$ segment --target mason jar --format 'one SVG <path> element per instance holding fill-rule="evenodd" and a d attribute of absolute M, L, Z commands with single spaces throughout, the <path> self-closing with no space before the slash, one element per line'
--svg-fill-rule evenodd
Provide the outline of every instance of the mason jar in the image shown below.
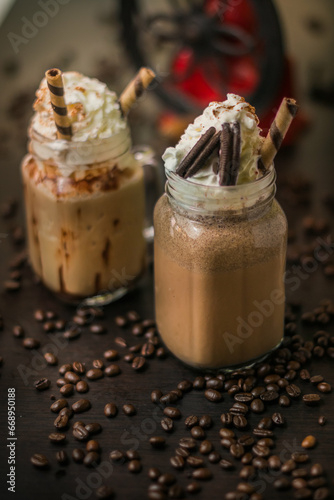
<path fill-rule="evenodd" d="M 167 179 L 165 192 L 156 205 L 154 216 L 155 238 L 154 246 L 155 264 L 155 304 L 158 329 L 165 344 L 184 363 L 200 369 L 232 369 L 243 366 L 250 366 L 281 344 L 284 328 L 284 306 L 285 300 L 284 279 L 287 237 L 287 223 L 285 215 L 275 198 L 275 171 L 273 165 L 263 177 L 249 183 L 233 186 L 206 186 L 190 180 L 186 180 L 171 171 L 166 171 Z"/>
<path fill-rule="evenodd" d="M 22 172 L 24 185 L 29 254 L 32 268 L 46 286 L 64 300 L 76 303 L 82 301 L 93 304 L 110 302 L 123 295 L 132 288 L 145 269 L 146 261 L 146 244 L 143 234 L 145 210 L 144 176 L 142 162 L 138 161 L 132 152 L 129 131 L 123 131 L 111 137 L 83 142 L 59 140 L 51 140 L 39 134 L 31 127 L 29 131 L 29 153 L 22 162 Z"/>

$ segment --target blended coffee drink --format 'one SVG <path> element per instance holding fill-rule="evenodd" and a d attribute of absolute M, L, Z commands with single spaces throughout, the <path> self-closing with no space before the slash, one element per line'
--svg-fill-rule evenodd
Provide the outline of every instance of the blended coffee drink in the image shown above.
<path fill-rule="evenodd" d="M 267 168 L 259 162 L 263 141 L 254 108 L 237 96 L 228 93 L 228 99 L 222 103 L 214 102 L 188 127 L 175 148 L 168 148 L 163 156 L 167 178 L 166 192 L 157 203 L 154 219 L 155 231 L 155 292 L 157 325 L 163 340 L 168 348 L 185 363 L 198 368 L 227 368 L 250 364 L 281 344 L 284 328 L 284 307 L 285 295 L 283 278 L 285 269 L 287 226 L 285 215 L 275 199 L 275 172 L 272 164 Z"/>
<path fill-rule="evenodd" d="M 76 72 L 63 73 L 64 90 L 67 110 L 72 130 L 70 140 L 59 139 L 53 114 L 47 81 L 43 79 L 37 92 L 34 107 L 35 112 L 29 130 L 29 154 L 23 159 L 22 170 L 24 184 L 30 261 L 34 270 L 46 286 L 64 298 L 78 300 L 107 292 L 111 293 L 128 289 L 144 271 L 146 246 L 143 235 L 144 215 L 144 191 L 143 168 L 130 151 L 131 143 L 129 128 L 115 93 L 109 90 L 105 84 Z M 60 91 L 52 89 L 59 95 Z"/>

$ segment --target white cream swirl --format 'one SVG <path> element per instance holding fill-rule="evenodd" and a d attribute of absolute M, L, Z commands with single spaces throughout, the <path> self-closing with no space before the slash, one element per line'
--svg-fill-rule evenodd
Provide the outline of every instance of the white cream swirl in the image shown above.
<path fill-rule="evenodd" d="M 73 142 L 107 138 L 127 129 L 127 123 L 122 116 L 116 93 L 108 89 L 107 85 L 96 79 L 87 77 L 77 72 L 64 72 L 63 76 L 65 100 L 68 110 L 68 114 L 71 121 L 73 134 L 72 139 Z M 34 105 L 35 114 L 32 119 L 32 128 L 41 135 L 49 139 L 53 140 L 57 139 L 57 135 L 46 78 L 41 81 L 39 88 L 36 93 L 36 99 Z"/>
<path fill-rule="evenodd" d="M 260 175 L 257 165 L 261 146 L 263 139 L 260 135 L 261 130 L 258 126 L 259 120 L 255 113 L 255 109 L 241 97 L 234 94 L 227 94 L 227 100 L 220 102 L 211 102 L 201 115 L 196 118 L 194 122 L 189 125 L 176 146 L 167 148 L 162 157 L 165 163 L 166 170 L 175 171 L 181 161 L 193 147 L 204 132 L 213 126 L 220 131 L 224 122 L 230 123 L 237 121 L 240 123 L 241 133 L 241 150 L 239 174 L 237 183 L 242 184 L 256 180 Z M 191 181 L 210 186 L 218 186 L 219 182 L 217 173 L 218 160 L 218 155 L 211 155 L 204 166 L 191 178 Z"/>

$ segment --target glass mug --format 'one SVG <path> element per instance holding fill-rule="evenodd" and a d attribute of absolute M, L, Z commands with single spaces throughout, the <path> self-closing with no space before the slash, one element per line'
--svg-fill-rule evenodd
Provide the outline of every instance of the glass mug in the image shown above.
<path fill-rule="evenodd" d="M 144 234 L 145 216 L 145 183 L 144 166 L 154 170 L 159 183 L 158 171 L 152 150 L 147 147 L 138 147 L 132 152 L 129 132 L 115 135 L 109 138 L 80 142 L 48 139 L 29 128 L 29 153 L 22 161 L 22 173 L 24 186 L 29 255 L 32 268 L 46 286 L 66 302 L 75 303 L 83 302 L 89 305 L 102 305 L 118 299 L 134 287 L 146 269 L 146 241 L 152 239 L 152 230 L 146 228 L 147 239 Z"/>
<path fill-rule="evenodd" d="M 284 279 L 287 237 L 287 221 L 282 209 L 275 199 L 275 171 L 273 165 L 262 178 L 247 184 L 232 186 L 204 186 L 184 179 L 172 172 L 167 172 L 166 192 L 157 203 L 154 216 L 155 239 L 154 244 L 156 318 L 158 329 L 167 347 L 186 364 L 202 369 L 222 369 L 250 366 L 279 345 L 283 337 L 284 327 L 284 304 L 285 300 Z"/>

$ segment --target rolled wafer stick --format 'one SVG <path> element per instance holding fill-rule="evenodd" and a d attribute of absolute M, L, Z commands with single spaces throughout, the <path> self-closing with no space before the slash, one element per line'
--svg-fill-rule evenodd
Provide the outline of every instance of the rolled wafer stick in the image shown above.
<path fill-rule="evenodd" d="M 221 132 L 219 130 L 211 137 L 209 141 L 190 167 L 187 171 L 184 176 L 185 179 L 192 176 L 196 174 L 205 163 L 214 150 L 217 146 L 219 142 Z"/>
<path fill-rule="evenodd" d="M 265 169 L 268 169 L 272 163 L 277 153 L 288 130 L 293 119 L 297 114 L 299 107 L 294 99 L 288 98 L 284 98 L 276 115 L 272 123 L 269 131 L 260 151 L 261 157 L 260 159 Z"/>
<path fill-rule="evenodd" d="M 193 147 L 189 152 L 183 159 L 176 170 L 176 173 L 181 176 L 185 176 L 184 175 L 195 159 L 197 155 L 201 153 L 205 146 L 216 131 L 215 127 L 210 127 L 199 139 Z"/>
<path fill-rule="evenodd" d="M 56 68 L 52 69 L 49 69 L 45 74 L 50 95 L 51 103 L 53 111 L 54 118 L 57 129 L 57 137 L 60 139 L 71 140 L 72 134 L 72 129 L 70 120 L 67 111 L 67 109 L 64 98 L 64 87 L 63 83 L 62 74 L 60 70 Z"/>
<path fill-rule="evenodd" d="M 142 67 L 134 78 L 127 86 L 122 93 L 119 99 L 120 106 L 123 114 L 125 117 L 137 99 L 141 96 L 152 81 L 156 75 L 150 68 Z"/>

